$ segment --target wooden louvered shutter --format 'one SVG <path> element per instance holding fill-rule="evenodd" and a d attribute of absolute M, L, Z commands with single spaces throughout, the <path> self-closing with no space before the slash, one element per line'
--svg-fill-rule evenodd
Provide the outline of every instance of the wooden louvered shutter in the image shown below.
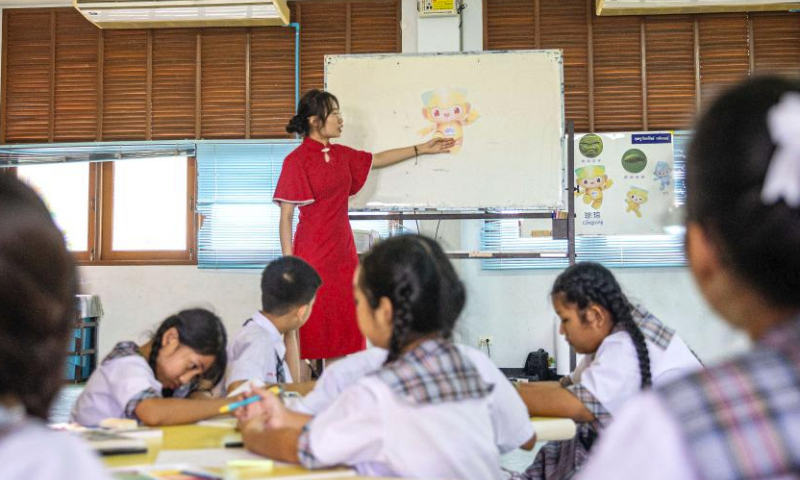
<path fill-rule="evenodd" d="M 727 87 L 739 81 L 749 73 L 748 32 L 747 14 L 722 14 L 718 15 L 698 15 L 699 29 L 701 98 L 702 104 L 706 103 Z"/>
<path fill-rule="evenodd" d="M 614 131 L 639 130 L 643 129 L 642 61 L 640 17 L 594 17 L 593 22 L 594 83 L 594 99 L 595 131 Z"/>
<path fill-rule="evenodd" d="M 52 12 L 8 11 L 4 11 L 3 46 L 6 55 L 3 61 L 3 73 L 4 95 L 3 102 L 3 143 L 25 143 L 48 142 L 50 138 L 51 124 L 51 97 L 53 92 L 52 34 Z"/>
<path fill-rule="evenodd" d="M 99 52 L 98 47 L 100 31 L 75 10 L 61 10 L 56 13 L 55 64 L 54 128 L 53 142 L 95 141 L 99 136 L 98 127 L 99 77 L 98 78 Z"/>
<path fill-rule="evenodd" d="M 399 32 L 400 18 L 399 3 L 393 0 L 387 1 L 353 2 L 350 6 L 350 46 L 348 53 L 358 54 L 367 53 L 399 53 L 402 49 Z"/>
<path fill-rule="evenodd" d="M 540 47 L 544 49 L 562 49 L 564 57 L 565 118 L 574 122 L 576 132 L 588 132 L 590 128 L 590 95 L 588 49 L 588 32 L 587 27 L 591 6 L 584 0 L 545 1 L 540 2 Z"/>
<path fill-rule="evenodd" d="M 192 139 L 196 137 L 197 36 L 199 31 L 192 29 L 152 30 L 152 115 L 151 138 L 155 140 L 176 139 Z"/>
<path fill-rule="evenodd" d="M 484 38 L 483 42 L 485 50 L 503 50 L 532 49 L 537 48 L 536 41 L 536 12 L 534 0 L 484 0 Z M 565 0 L 565 3 L 572 3 Z"/>
<path fill-rule="evenodd" d="M 246 90 L 247 34 L 245 29 L 232 29 L 205 29 L 202 34 L 202 63 L 201 138 L 245 138 L 246 131 Z"/>
<path fill-rule="evenodd" d="M 146 30 L 103 30 L 103 129 L 102 140 L 108 141 L 119 140 L 143 140 L 147 138 L 147 83 L 148 34 Z"/>
<path fill-rule="evenodd" d="M 300 81 L 301 93 L 314 88 L 322 89 L 324 85 L 324 55 L 346 54 L 347 30 L 348 22 L 346 4 L 342 2 L 331 3 L 299 2 L 293 4 L 295 17 L 300 22 L 301 28 L 301 61 L 300 66 L 301 72 Z"/>
<path fill-rule="evenodd" d="M 274 138 L 289 137 L 285 127 L 295 110 L 295 30 L 291 28 L 277 27 L 265 27 L 251 30 L 251 77 L 250 81 L 251 121 L 250 132 L 252 138 Z"/>
<path fill-rule="evenodd" d="M 696 87 L 694 41 L 694 16 L 676 15 L 674 16 L 655 16 L 645 17 L 646 35 L 647 120 L 649 130 L 684 129 L 690 127 L 696 110 Z"/>
<path fill-rule="evenodd" d="M 752 25 L 752 50 L 754 73 L 775 73 L 789 75 L 796 77 L 800 74 L 800 15 L 793 13 L 764 12 L 751 14 L 750 20 Z"/>

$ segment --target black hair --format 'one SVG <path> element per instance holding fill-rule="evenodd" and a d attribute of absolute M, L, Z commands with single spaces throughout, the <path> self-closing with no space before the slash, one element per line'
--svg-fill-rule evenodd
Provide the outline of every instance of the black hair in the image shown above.
<path fill-rule="evenodd" d="M 265 313 L 281 316 L 286 314 L 292 309 L 309 303 L 314 297 L 322 282 L 320 277 L 313 267 L 303 260 L 295 256 L 286 256 L 277 259 L 268 264 L 263 271 L 261 279 L 262 309 Z"/>
<path fill-rule="evenodd" d="M 782 200 L 768 205 L 763 203 L 760 196 L 767 170 L 776 148 L 772 140 L 767 121 L 768 112 L 788 93 L 800 94 L 800 81 L 771 76 L 753 78 L 741 83 L 718 98 L 699 120 L 687 156 L 687 216 L 689 221 L 702 225 L 719 249 L 724 263 L 745 280 L 765 298 L 779 306 L 800 307 L 800 209 L 790 207 Z"/>
<path fill-rule="evenodd" d="M 581 320 L 585 320 L 585 309 L 593 303 L 601 306 L 610 313 L 613 324 L 622 326 L 632 339 L 638 356 L 642 389 L 649 388 L 652 384 L 649 354 L 646 345 L 644 335 L 633 319 L 632 312 L 633 308 L 612 273 L 602 265 L 592 262 L 582 262 L 571 266 L 562 272 L 556 279 L 551 291 L 551 297 L 560 297 L 564 303 L 576 305 L 580 313 Z"/>
<path fill-rule="evenodd" d="M 157 361 L 162 344 L 163 336 L 167 330 L 173 327 L 177 329 L 180 344 L 185 345 L 201 355 L 211 355 L 215 356 L 215 361 L 202 376 L 203 379 L 210 381 L 214 386 L 220 381 L 225 372 L 227 364 L 227 355 L 226 351 L 227 337 L 225 328 L 221 320 L 213 313 L 205 309 L 198 308 L 183 310 L 165 319 L 152 337 L 152 346 L 148 361 L 148 363 L 155 374 Z"/>
<path fill-rule="evenodd" d="M 44 204 L 33 191 L 14 176 L 3 174 L 0 168 L 0 396 L 9 396 L 21 402 L 28 414 L 46 420 L 50 406 L 64 382 L 64 368 L 69 334 L 76 316 L 77 273 L 72 256 L 67 250 L 63 236 L 53 222 L 50 214 Z"/>
<path fill-rule="evenodd" d="M 311 128 L 309 118 L 314 115 L 323 123 L 333 112 L 339 108 L 339 103 L 337 98 L 331 93 L 317 89 L 313 89 L 306 92 L 301 98 L 297 109 L 297 113 L 289 122 L 286 127 L 287 133 L 296 133 L 304 137 L 309 135 Z"/>
<path fill-rule="evenodd" d="M 368 303 L 374 310 L 382 297 L 388 298 L 393 307 L 392 332 L 387 363 L 397 359 L 406 345 L 423 336 L 435 333 L 446 339 L 450 339 L 457 319 L 463 309 L 466 299 L 465 289 L 443 250 L 434 240 L 418 235 L 403 235 L 380 242 L 364 256 L 358 280 L 359 287 L 365 293 Z"/>

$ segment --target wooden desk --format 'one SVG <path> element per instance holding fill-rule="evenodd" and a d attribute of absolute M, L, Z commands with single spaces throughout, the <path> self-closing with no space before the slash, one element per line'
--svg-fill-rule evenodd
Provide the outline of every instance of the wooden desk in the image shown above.
<path fill-rule="evenodd" d="M 231 440 L 233 436 L 238 435 L 233 428 L 226 428 L 195 425 L 161 427 L 163 438 L 147 439 L 148 449 L 147 454 L 131 455 L 120 455 L 103 457 L 103 462 L 107 467 L 112 468 L 154 464 L 160 452 L 167 450 L 223 449 L 225 440 Z M 362 478 L 366 477 L 354 477 L 352 470 L 343 468 L 326 470 L 311 471 L 296 465 L 277 464 L 277 461 L 272 471 L 265 475 L 248 476 L 248 478 L 285 478 L 289 479 L 293 477 L 312 478 L 314 473 L 318 472 L 327 479 Z M 196 467 L 208 468 L 201 463 L 197 463 Z M 337 476 L 335 472 L 341 472 L 341 476 Z"/>

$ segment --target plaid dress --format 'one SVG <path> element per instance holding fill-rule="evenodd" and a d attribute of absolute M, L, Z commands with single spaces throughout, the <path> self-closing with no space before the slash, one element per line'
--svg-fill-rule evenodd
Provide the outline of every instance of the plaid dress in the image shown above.
<path fill-rule="evenodd" d="M 531 466 L 523 472 L 509 472 L 513 480 L 553 479 L 567 479 L 575 475 L 586 461 L 591 447 L 601 430 L 608 425 L 612 417 L 606 408 L 589 390 L 579 383 L 573 383 L 572 376 L 562 378 L 562 385 L 580 400 L 596 419 L 590 423 L 578 423 L 575 437 L 569 440 L 548 442 L 542 447 Z M 676 332 L 665 325 L 641 305 L 635 305 L 630 313 L 646 339 L 662 349 L 667 349 Z M 611 333 L 624 331 L 623 327 L 617 325 Z"/>
<path fill-rule="evenodd" d="M 675 418 L 682 431 L 699 478 L 713 480 L 798 478 L 800 474 L 800 316 L 775 328 L 756 344 L 753 350 L 734 359 L 680 380 L 658 391 L 666 408 Z"/>

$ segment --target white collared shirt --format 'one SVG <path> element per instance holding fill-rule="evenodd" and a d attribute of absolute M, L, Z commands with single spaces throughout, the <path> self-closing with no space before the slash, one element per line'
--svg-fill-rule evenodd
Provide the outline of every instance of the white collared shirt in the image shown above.
<path fill-rule="evenodd" d="M 257 379 L 268 385 L 277 383 L 278 358 L 283 364 L 285 383 L 291 383 L 293 379 L 285 362 L 286 348 L 282 335 L 274 324 L 258 310 L 236 335 L 231 342 L 228 348 L 228 366 L 225 379 L 225 389 L 233 382 Z"/>
<path fill-rule="evenodd" d="M 506 377 L 486 355 L 475 349 L 462 345 L 457 345 L 458 349 L 471 361 L 485 382 L 495 386 L 488 398 L 494 440 L 499 452 L 504 453 L 515 449 L 527 442 L 534 435 L 534 429 L 528 415 L 527 409 L 516 390 Z M 388 350 L 374 347 L 351 355 L 332 364 L 324 370 L 313 391 L 304 397 L 300 403 L 298 410 L 315 415 L 327 409 L 345 389 L 355 384 L 368 374 L 377 371 L 386 360 Z"/>

